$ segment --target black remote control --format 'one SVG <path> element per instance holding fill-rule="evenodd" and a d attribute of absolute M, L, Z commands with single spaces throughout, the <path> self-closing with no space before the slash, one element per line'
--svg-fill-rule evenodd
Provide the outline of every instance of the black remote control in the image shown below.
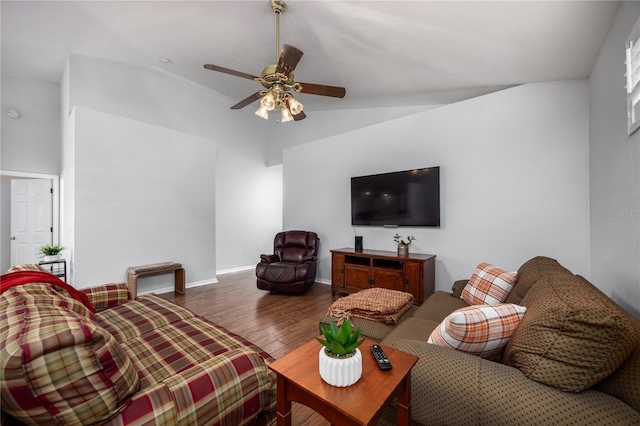
<path fill-rule="evenodd" d="M 382 349 L 379 345 L 371 345 L 370 347 L 374 358 L 382 370 L 391 370 L 392 366 L 386 355 Z"/>

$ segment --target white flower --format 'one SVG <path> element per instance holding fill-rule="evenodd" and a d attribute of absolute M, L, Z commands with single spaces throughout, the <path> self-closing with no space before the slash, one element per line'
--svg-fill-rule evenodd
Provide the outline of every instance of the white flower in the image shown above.
<path fill-rule="evenodd" d="M 411 243 L 411 241 L 418 239 L 414 236 L 412 235 L 406 236 L 408 237 L 403 237 L 398 234 L 397 233 L 394 237 L 394 241 L 395 241 L 400 244 L 405 244 L 407 245 Z"/>

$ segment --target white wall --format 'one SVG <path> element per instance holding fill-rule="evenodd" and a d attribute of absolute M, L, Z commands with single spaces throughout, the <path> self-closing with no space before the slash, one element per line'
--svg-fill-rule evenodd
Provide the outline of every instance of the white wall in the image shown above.
<path fill-rule="evenodd" d="M 287 148 L 316 140 L 349 132 L 361 128 L 435 108 L 439 105 L 412 105 L 412 106 L 377 108 L 365 108 L 342 110 L 314 111 L 306 112 L 307 118 L 300 122 L 279 124 L 275 122 L 273 112 L 270 120 L 268 163 L 272 165 L 282 164 L 283 158 L 283 150 Z M 312 105 L 314 96 L 309 96 L 303 101 Z M 338 98 L 335 102 L 340 103 Z"/>
<path fill-rule="evenodd" d="M 629 136 L 627 132 L 625 81 L 623 64 L 625 59 L 625 42 L 640 14 L 640 2 L 622 1 L 620 5 L 607 38 L 602 48 L 590 77 L 590 169 L 591 231 L 591 259 L 593 280 L 603 291 L 640 319 L 640 130 Z"/>
<path fill-rule="evenodd" d="M 67 282 L 73 282 L 74 276 L 74 265 L 75 243 L 74 225 L 75 221 L 75 112 L 69 113 L 70 109 L 69 102 L 70 89 L 69 74 L 69 61 L 67 61 L 61 80 L 61 99 L 60 114 L 62 145 L 62 153 L 61 164 L 62 170 L 60 176 L 60 190 L 61 244 L 67 248 L 65 257 L 68 261 L 68 277 Z"/>
<path fill-rule="evenodd" d="M 33 172 L 47 174 L 60 174 L 60 152 L 61 148 L 60 125 L 60 84 L 3 76 L 1 77 L 2 92 L 0 169 L 25 172 Z M 5 112 L 8 109 L 14 109 L 20 112 L 21 116 L 16 119 L 9 118 Z"/>
<path fill-rule="evenodd" d="M 261 250 L 272 248 L 273 236 L 281 229 L 282 195 L 282 175 L 280 170 L 264 167 L 267 160 L 267 124 L 261 120 L 255 120 L 252 111 L 233 111 L 228 108 L 235 102 L 207 88 L 152 70 L 71 54 L 69 69 L 69 108 L 81 106 L 217 141 L 215 161 L 209 158 L 209 168 L 215 172 L 215 230 L 216 256 L 210 261 L 217 271 L 256 266 Z M 80 142 L 76 140 L 76 150 L 81 150 Z M 150 150 L 155 145 L 150 141 Z"/>
<path fill-rule="evenodd" d="M 34 173 L 56 175 L 60 173 L 61 140 L 60 135 L 60 84 L 5 76 L 1 76 L 2 94 L 1 102 L 0 169 L 6 172 Z M 0 271 L 4 271 L 10 267 L 10 214 L 11 195 L 10 190 L 10 175 L 3 175 L 0 190 Z M 18 119 L 12 119 L 6 115 L 6 109 L 14 109 L 22 113 Z"/>
<path fill-rule="evenodd" d="M 83 287 L 103 282 L 126 280 L 126 267 L 163 261 L 177 261 L 186 267 L 188 285 L 215 281 L 215 169 L 210 165 L 215 163 L 216 141 L 81 107 L 75 107 L 75 223 L 74 286 Z M 147 279 L 139 281 L 139 292 L 157 290 Z M 168 282 L 173 284 L 173 278 L 169 275 Z M 157 279 L 162 284 L 168 280 Z"/>
<path fill-rule="evenodd" d="M 588 82 L 582 80 L 520 86 L 284 150 L 284 229 L 307 229 L 317 231 L 321 239 L 319 279 L 330 282 L 330 248 L 353 247 L 354 231 L 350 224 L 350 177 L 355 176 L 433 166 L 441 166 L 441 227 L 385 229 L 381 227 L 357 227 L 356 232 L 364 237 L 364 249 L 397 250 L 392 237 L 396 232 L 415 235 L 418 239 L 410 245 L 411 252 L 436 254 L 436 288 L 448 290 L 454 280 L 469 277 L 478 263 L 487 261 L 513 271 L 532 256 L 541 255 L 553 257 L 575 272 L 589 277 Z"/>

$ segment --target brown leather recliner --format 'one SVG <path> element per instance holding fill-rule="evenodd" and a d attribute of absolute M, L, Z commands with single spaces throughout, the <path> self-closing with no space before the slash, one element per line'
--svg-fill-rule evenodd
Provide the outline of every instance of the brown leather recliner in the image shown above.
<path fill-rule="evenodd" d="M 315 281 L 317 258 L 319 246 L 319 238 L 315 232 L 294 230 L 277 233 L 274 240 L 274 254 L 270 255 L 266 254 L 261 254 L 261 262 L 256 266 L 257 287 L 264 290 L 286 293 L 301 294 L 308 290 Z"/>

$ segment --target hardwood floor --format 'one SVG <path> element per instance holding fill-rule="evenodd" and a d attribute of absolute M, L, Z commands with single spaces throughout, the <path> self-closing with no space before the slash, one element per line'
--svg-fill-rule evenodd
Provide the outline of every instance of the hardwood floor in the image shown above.
<path fill-rule="evenodd" d="M 319 335 L 318 322 L 336 298 L 331 296 L 331 286 L 316 283 L 303 295 L 292 295 L 274 294 L 257 288 L 254 269 L 238 272 L 218 275 L 219 283 L 186 289 L 186 295 L 168 293 L 159 295 L 176 303 L 243 337 L 259 346 L 277 359 Z M 323 417 L 303 405 L 293 403 L 293 425 L 324 426 L 330 424 Z"/>

